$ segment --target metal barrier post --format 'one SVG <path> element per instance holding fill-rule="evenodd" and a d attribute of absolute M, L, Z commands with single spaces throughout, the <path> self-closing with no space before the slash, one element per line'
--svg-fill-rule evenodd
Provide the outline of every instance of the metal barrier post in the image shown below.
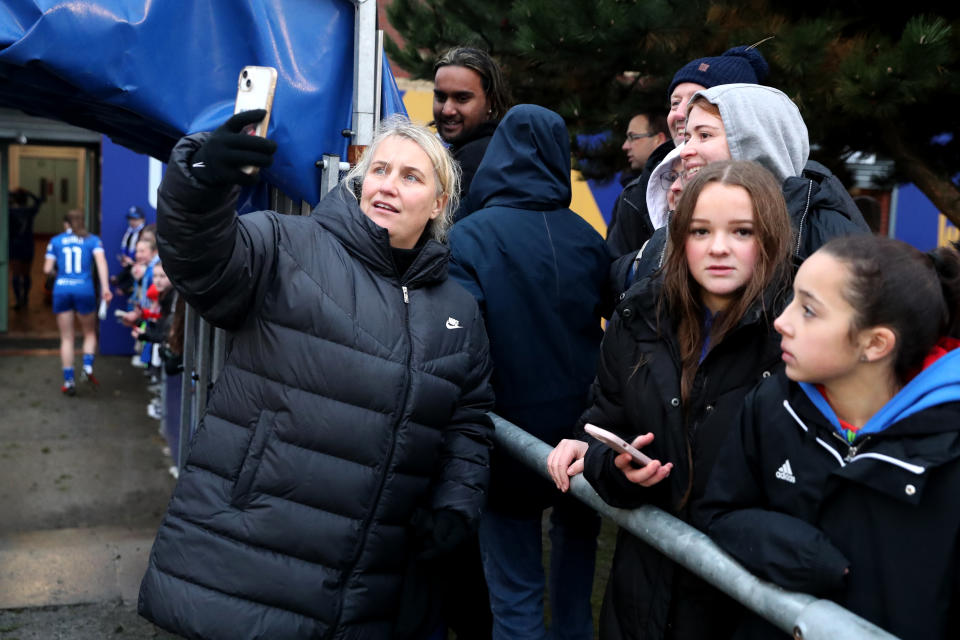
<path fill-rule="evenodd" d="M 754 576 L 713 543 L 705 534 L 656 507 L 644 506 L 634 510 L 616 509 L 605 503 L 582 476 L 571 477 L 571 493 L 662 553 L 714 585 L 798 640 L 825 640 L 839 638 L 846 640 L 896 640 L 896 637 L 830 601 L 817 599 L 811 595 L 787 591 Z M 549 479 L 546 461 L 552 447 L 502 418 L 491 413 L 495 428 L 494 441 L 513 456 Z"/>
<path fill-rule="evenodd" d="M 195 419 L 197 424 L 205 411 L 207 404 L 207 398 L 210 381 L 210 363 L 212 327 L 205 319 L 199 317 L 198 322 L 197 344 L 196 383 L 195 391 L 196 405 Z"/>
<path fill-rule="evenodd" d="M 184 308 L 183 372 L 181 382 L 181 398 L 178 448 L 176 462 L 178 469 L 182 467 L 186 459 L 192 433 L 193 417 L 193 389 L 195 384 L 196 336 L 197 330 L 196 323 L 198 315 L 188 303 Z"/>
<path fill-rule="evenodd" d="M 168 393 L 167 392 L 167 375 L 165 366 L 161 364 L 159 380 L 160 390 L 160 417 L 160 430 L 165 438 L 168 432 L 169 418 L 166 410 Z"/>
<path fill-rule="evenodd" d="M 349 163 L 340 162 L 340 156 L 329 154 L 324 154 L 320 163 L 322 167 L 321 182 L 320 188 L 321 192 L 321 198 L 334 189 L 338 185 L 340 172 L 349 170 Z"/>

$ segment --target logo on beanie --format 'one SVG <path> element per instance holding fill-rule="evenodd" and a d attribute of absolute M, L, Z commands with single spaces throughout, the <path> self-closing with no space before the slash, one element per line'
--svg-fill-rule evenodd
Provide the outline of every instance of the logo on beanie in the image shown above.
<path fill-rule="evenodd" d="M 706 72 L 710 67 L 710 65 L 706 63 L 701 63 L 698 68 L 698 71 L 702 72 Z"/>

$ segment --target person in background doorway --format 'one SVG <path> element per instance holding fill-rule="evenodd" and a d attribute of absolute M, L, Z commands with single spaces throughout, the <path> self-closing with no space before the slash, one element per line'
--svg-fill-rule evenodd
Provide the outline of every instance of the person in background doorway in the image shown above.
<path fill-rule="evenodd" d="M 9 192 L 9 206 L 9 261 L 14 300 L 14 310 L 27 309 L 29 293 L 32 284 L 31 272 L 35 251 L 33 233 L 34 220 L 45 199 L 45 195 L 37 196 L 22 187 Z"/>
<path fill-rule="evenodd" d="M 96 388 L 99 384 L 93 373 L 94 358 L 97 345 L 96 322 L 97 299 L 93 271 L 95 265 L 99 279 L 101 300 L 108 303 L 112 298 L 108 278 L 108 270 L 101 239 L 85 230 L 84 211 L 74 208 L 65 215 L 65 231 L 51 239 L 46 249 L 44 273 L 49 275 L 56 272 L 53 291 L 53 310 L 56 315 L 60 338 L 60 351 L 63 370 L 62 393 L 72 396 L 76 393 L 74 369 L 74 318 L 79 322 L 83 336 L 83 349 L 81 377 Z"/>
<path fill-rule="evenodd" d="M 510 99 L 506 83 L 497 62 L 485 51 L 470 47 L 456 47 L 443 54 L 435 64 L 433 112 L 434 120 L 430 126 L 436 126 L 438 135 L 444 140 L 461 169 L 460 197 L 463 204 L 468 193 L 474 176 L 498 123 L 509 107 Z M 455 222 L 468 212 L 462 205 L 455 216 Z"/>

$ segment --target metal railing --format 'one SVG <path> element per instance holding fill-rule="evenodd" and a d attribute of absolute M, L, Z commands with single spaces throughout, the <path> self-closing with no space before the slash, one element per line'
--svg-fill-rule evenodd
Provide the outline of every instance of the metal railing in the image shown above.
<path fill-rule="evenodd" d="M 894 636 L 833 602 L 802 593 L 791 592 L 759 579 L 724 552 L 703 533 L 659 508 L 648 506 L 627 510 L 611 507 L 600 498 L 581 475 L 571 478 L 570 493 L 668 557 L 704 579 L 798 640 L 898 640 Z M 494 441 L 516 458 L 550 480 L 545 460 L 553 448 L 515 425 L 491 413 L 495 428 Z"/>

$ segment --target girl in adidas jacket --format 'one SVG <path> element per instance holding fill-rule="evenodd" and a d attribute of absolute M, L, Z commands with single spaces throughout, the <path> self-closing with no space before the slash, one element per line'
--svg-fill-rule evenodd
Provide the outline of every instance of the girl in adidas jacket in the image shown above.
<path fill-rule="evenodd" d="M 737 431 L 726 441 L 710 479 L 701 514 L 716 542 L 759 576 L 785 588 L 824 596 L 904 639 L 956 638 L 960 632 L 960 433 L 960 345 L 957 339 L 960 310 L 960 255 L 945 247 L 927 255 L 899 241 L 859 234 L 832 240 L 803 263 L 795 279 L 793 300 L 774 325 L 781 335 L 785 373 L 773 376 L 748 395 Z M 770 625 L 753 617 L 741 627 L 740 638 L 772 638 Z"/>

